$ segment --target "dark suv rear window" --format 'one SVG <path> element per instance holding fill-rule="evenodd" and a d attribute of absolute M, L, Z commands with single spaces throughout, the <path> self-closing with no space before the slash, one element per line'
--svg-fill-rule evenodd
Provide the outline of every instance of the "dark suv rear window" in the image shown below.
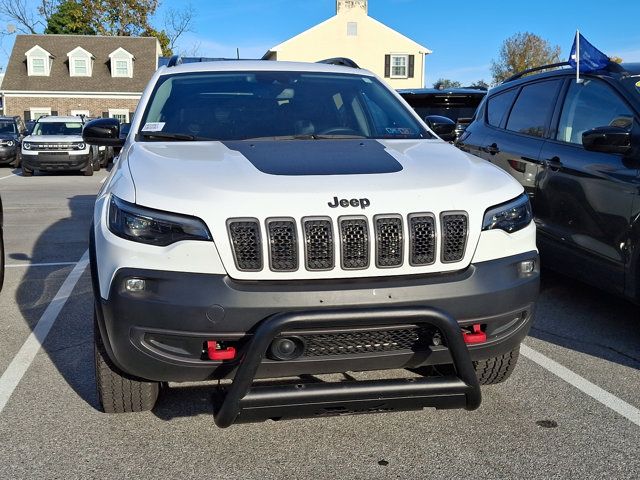
<path fill-rule="evenodd" d="M 513 89 L 494 96 L 488 99 L 487 106 L 487 116 L 489 125 L 500 127 L 504 118 L 510 107 L 517 91 L 516 89 Z"/>
<path fill-rule="evenodd" d="M 554 108 L 558 89 L 561 82 L 560 80 L 551 80 L 524 86 L 521 91 L 511 111 L 506 127 L 507 130 L 513 131 L 537 137 L 544 137 L 549 120 Z"/>

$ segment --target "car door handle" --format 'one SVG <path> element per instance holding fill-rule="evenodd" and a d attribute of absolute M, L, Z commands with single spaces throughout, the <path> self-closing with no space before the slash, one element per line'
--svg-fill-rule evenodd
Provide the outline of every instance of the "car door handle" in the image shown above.
<path fill-rule="evenodd" d="M 500 150 L 497 145 L 498 144 L 494 143 L 490 145 L 485 147 L 485 151 L 490 154 L 493 155 L 494 155 L 500 152 Z"/>
<path fill-rule="evenodd" d="M 547 159 L 545 159 L 543 163 L 545 167 L 549 168 L 553 171 L 558 171 L 563 165 L 558 156 L 554 156 L 554 157 Z"/>

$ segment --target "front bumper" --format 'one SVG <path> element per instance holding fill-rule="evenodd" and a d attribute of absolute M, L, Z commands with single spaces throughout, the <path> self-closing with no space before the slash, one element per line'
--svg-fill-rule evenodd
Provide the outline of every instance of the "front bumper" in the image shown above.
<path fill-rule="evenodd" d="M 71 154 L 67 151 L 61 151 L 59 152 L 41 152 L 26 154 L 23 153 L 22 162 L 28 169 L 33 170 L 35 169 L 43 171 L 72 171 L 86 169 L 92 157 L 90 153 L 75 154 Z"/>
<path fill-rule="evenodd" d="M 13 162 L 16 158 L 19 146 L 15 145 L 11 147 L 5 146 L 0 146 L 0 164 L 7 164 Z"/>
<path fill-rule="evenodd" d="M 222 341 L 241 349 L 250 339 L 261 322 L 273 315 L 282 313 L 340 309 L 404 307 L 432 307 L 442 310 L 457 320 L 460 326 L 482 324 L 487 336 L 486 342 L 469 346 L 472 360 L 480 360 L 506 353 L 516 347 L 528 333 L 539 288 L 539 268 L 529 274 L 520 274 L 517 267 L 523 260 L 537 259 L 537 252 L 531 252 L 475 264 L 456 273 L 349 280 L 237 282 L 227 276 L 123 268 L 117 271 L 110 288 L 109 300 L 102 299 L 99 293 L 95 256 L 92 251 L 92 268 L 98 325 L 109 355 L 116 365 L 131 375 L 155 381 L 194 381 L 233 377 L 238 364 L 233 361 L 211 361 L 202 352 L 207 340 Z M 449 351 L 445 346 L 431 346 L 421 351 L 402 350 L 323 356 L 305 356 L 285 361 L 264 359 L 255 377 L 269 378 L 295 375 L 402 368 L 451 363 Z M 132 293 L 125 290 L 124 281 L 131 277 L 144 279 L 147 287 L 143 292 Z M 343 327 L 322 333 L 338 333 L 350 328 L 348 321 Z M 314 332 L 295 330 L 294 334 L 303 336 Z"/>

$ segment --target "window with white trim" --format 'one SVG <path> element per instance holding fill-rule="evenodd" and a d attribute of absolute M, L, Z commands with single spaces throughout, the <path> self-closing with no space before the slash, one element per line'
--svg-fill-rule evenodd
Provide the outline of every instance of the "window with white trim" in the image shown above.
<path fill-rule="evenodd" d="M 408 78 L 408 55 L 395 55 L 391 54 L 391 70 L 390 74 L 391 78 Z"/>
<path fill-rule="evenodd" d="M 30 109 L 30 119 L 36 121 L 34 120 L 38 120 L 41 117 L 47 115 L 51 115 L 51 108 L 45 107 L 33 107 L 31 108 Z"/>
<path fill-rule="evenodd" d="M 109 117 L 117 119 L 122 123 L 129 123 L 129 110 L 125 109 L 109 109 L 108 111 Z"/>
<path fill-rule="evenodd" d="M 27 58 L 27 72 L 29 76 L 49 76 L 51 65 L 51 61 L 52 57 L 50 53 L 37 45 L 26 52 L 25 55 Z"/>
<path fill-rule="evenodd" d="M 70 76 L 89 77 L 92 75 L 93 55 L 89 52 L 80 47 L 76 47 L 75 49 L 67 53 L 69 65 L 69 70 Z"/>
<path fill-rule="evenodd" d="M 109 55 L 111 64 L 111 73 L 112 77 L 116 77 L 133 78 L 133 61 L 135 60 L 134 56 L 122 48 L 119 48 Z"/>
<path fill-rule="evenodd" d="M 89 117 L 90 115 L 90 114 L 89 110 L 71 110 L 70 113 L 71 116 L 80 116 Z"/>

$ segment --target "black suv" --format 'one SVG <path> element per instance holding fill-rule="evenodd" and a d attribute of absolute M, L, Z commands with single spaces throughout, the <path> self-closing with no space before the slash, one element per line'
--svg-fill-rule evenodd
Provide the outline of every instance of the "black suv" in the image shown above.
<path fill-rule="evenodd" d="M 17 168 L 20 164 L 20 144 L 23 138 L 26 134 L 26 128 L 20 116 L 0 116 L 0 165 L 10 165 Z"/>
<path fill-rule="evenodd" d="M 434 89 L 425 88 L 421 89 L 402 89 L 397 91 L 430 127 L 445 140 L 454 140 L 461 134 L 472 119 L 478 106 L 486 95 L 487 91 L 479 88 L 466 88 Z M 446 124 L 451 124 L 452 128 L 447 128 Z M 446 119 L 452 120 L 449 123 Z"/>
<path fill-rule="evenodd" d="M 611 62 L 605 70 L 581 75 L 580 83 L 576 81 L 576 69 L 560 64 L 533 69 L 514 76 L 490 91 L 478 110 L 473 121 L 458 140 L 458 146 L 499 166 L 521 181 L 531 198 L 538 231 L 538 243 L 543 262 L 546 266 L 640 303 L 640 64 L 616 64 Z"/>

